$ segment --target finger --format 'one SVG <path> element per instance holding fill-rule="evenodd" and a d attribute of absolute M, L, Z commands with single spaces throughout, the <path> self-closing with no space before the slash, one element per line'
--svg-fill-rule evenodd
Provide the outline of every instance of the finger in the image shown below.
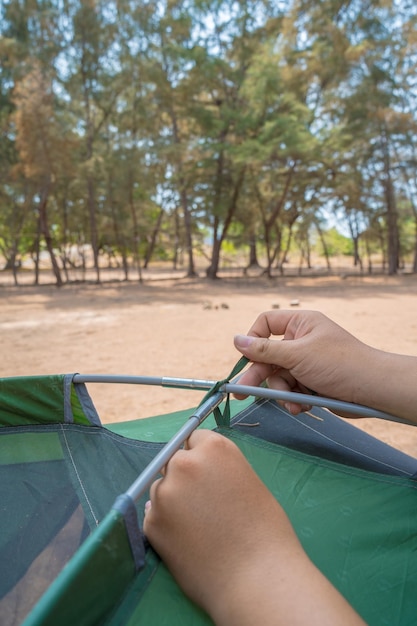
<path fill-rule="evenodd" d="M 238 385 L 259 386 L 266 381 L 270 388 L 285 391 L 293 389 L 296 382 L 293 376 L 285 369 L 270 364 L 260 363 L 253 363 L 250 367 L 238 380 Z"/>
<path fill-rule="evenodd" d="M 272 335 L 284 335 L 287 330 L 289 324 L 297 314 L 296 312 L 285 310 L 280 311 L 268 311 L 260 314 L 250 329 L 248 335 L 260 338 L 268 338 Z"/>
<path fill-rule="evenodd" d="M 239 385 L 255 386 L 259 386 L 266 380 L 271 376 L 274 370 L 274 366 L 263 363 L 253 363 L 240 377 L 238 380 Z M 247 397 L 247 395 L 241 394 L 234 394 L 235 397 L 239 399 L 243 399 Z"/>
<path fill-rule="evenodd" d="M 152 484 L 149 491 L 149 499 L 151 503 L 155 499 L 156 493 L 159 487 L 159 486 L 164 479 L 162 478 L 158 478 L 160 479 L 156 479 Z"/>
<path fill-rule="evenodd" d="M 208 430 L 196 430 L 184 441 L 183 448 L 176 451 L 163 467 L 158 471 L 164 480 L 170 472 L 172 467 L 176 465 L 177 461 L 182 457 L 180 456 L 189 452 L 204 440 L 209 437 L 216 436 L 221 436 Z M 155 481 L 154 485 L 159 482 Z"/>
<path fill-rule="evenodd" d="M 273 365 L 289 369 L 294 365 L 293 361 L 294 341 L 273 340 L 245 335 L 236 335 L 234 339 L 234 345 L 240 352 L 252 362 Z"/>
<path fill-rule="evenodd" d="M 149 500 L 145 503 L 143 523 L 143 529 L 146 536 L 151 525 L 152 519 L 154 516 L 154 509 L 151 503 L 156 501 L 157 496 L 156 496 L 159 486 L 164 479 L 158 479 L 150 486 L 149 496 Z"/>
<path fill-rule="evenodd" d="M 205 442 L 210 440 L 219 438 L 222 436 L 208 429 L 199 429 L 194 431 L 187 440 L 186 444 L 187 446 L 186 450 L 190 451 L 197 447 L 201 445 Z"/>
<path fill-rule="evenodd" d="M 274 375 L 268 379 L 268 386 L 273 390 L 295 392 L 300 394 L 309 392 L 306 388 L 298 383 L 290 373 L 285 370 L 279 370 L 278 375 Z M 302 412 L 310 411 L 312 407 L 310 404 L 304 403 L 296 403 L 289 400 L 278 402 L 292 415 L 297 415 Z"/>
<path fill-rule="evenodd" d="M 145 505 L 143 521 L 143 531 L 146 537 L 150 538 L 149 537 L 150 532 L 152 531 L 153 523 L 155 516 L 155 510 L 152 502 L 156 496 L 152 495 Z"/>
<path fill-rule="evenodd" d="M 146 514 L 150 511 L 152 504 L 151 505 L 151 500 L 147 500 L 144 507 L 144 514 L 146 517 Z"/>
<path fill-rule="evenodd" d="M 307 412 L 311 410 L 311 405 L 294 403 L 295 402 L 284 402 L 283 406 L 290 414 L 295 416 L 302 412 Z"/>
<path fill-rule="evenodd" d="M 300 391 L 299 385 L 295 379 L 288 370 L 278 367 L 272 368 L 272 372 L 267 379 L 268 388 L 284 391 Z"/>
<path fill-rule="evenodd" d="M 183 453 L 183 452 L 188 450 L 188 441 L 187 439 L 184 443 L 183 449 L 180 449 L 175 452 L 168 460 L 164 466 L 159 470 L 159 474 L 164 478 L 166 477 L 169 470 L 169 466 L 170 468 L 177 457 Z"/>
<path fill-rule="evenodd" d="M 268 378 L 268 387 L 275 390 L 292 392 L 303 393 L 296 381 L 287 370 L 279 370 L 272 375 L 272 376 Z M 288 401 L 278 401 L 290 414 L 295 415 L 312 409 L 310 405 Z"/>
<path fill-rule="evenodd" d="M 189 439 L 184 442 L 184 447 L 177 450 L 169 459 L 166 463 L 164 467 L 161 468 L 160 473 L 164 479 L 170 474 L 171 468 L 175 466 L 178 460 L 180 460 L 181 456 L 189 451 L 190 447 L 189 443 Z"/>

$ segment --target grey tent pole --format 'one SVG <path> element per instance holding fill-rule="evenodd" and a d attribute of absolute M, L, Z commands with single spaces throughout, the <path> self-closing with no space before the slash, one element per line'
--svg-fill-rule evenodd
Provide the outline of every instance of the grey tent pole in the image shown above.
<path fill-rule="evenodd" d="M 287 391 L 282 391 L 261 387 L 238 385 L 233 382 L 222 386 L 222 391 L 229 393 L 237 393 L 261 398 L 270 399 L 286 402 L 293 402 L 326 408 L 338 412 L 346 412 L 359 417 L 366 417 L 377 418 L 404 424 L 416 426 L 415 423 L 402 419 L 388 413 L 376 410 L 366 406 L 335 400 L 330 398 Z M 76 374 L 73 378 L 73 383 L 112 383 L 153 385 L 171 388 L 193 389 L 201 391 L 211 389 L 216 381 L 186 378 L 112 375 L 86 375 Z"/>
<path fill-rule="evenodd" d="M 105 383 L 146 385 L 200 390 L 201 391 L 210 389 L 217 381 L 204 380 L 189 378 L 163 377 L 141 376 L 116 375 L 90 374 L 74 374 L 72 379 L 74 383 Z"/>
<path fill-rule="evenodd" d="M 150 486 L 160 471 L 166 464 L 177 450 L 181 447 L 191 434 L 213 411 L 224 399 L 226 394 L 220 391 L 215 393 L 196 409 L 193 414 L 180 429 L 168 442 L 147 466 L 125 493 L 136 502 L 141 497 Z"/>
<path fill-rule="evenodd" d="M 260 387 L 253 387 L 228 383 L 220 388 L 228 393 L 235 393 L 276 400 L 316 406 L 329 409 L 337 412 L 348 413 L 362 417 L 368 417 L 377 418 L 409 425 L 417 426 L 415 423 L 375 409 L 366 406 L 333 399 L 316 395 L 311 395 L 302 393 L 281 391 Z"/>

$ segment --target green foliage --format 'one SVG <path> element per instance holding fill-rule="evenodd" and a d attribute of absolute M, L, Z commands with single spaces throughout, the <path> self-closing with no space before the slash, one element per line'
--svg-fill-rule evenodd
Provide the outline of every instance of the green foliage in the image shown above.
<path fill-rule="evenodd" d="M 394 272 L 400 255 L 414 253 L 417 212 L 411 201 L 417 188 L 416 173 L 417 98 L 415 72 L 417 59 L 416 6 L 387 0 L 338 2 L 334 0 L 285 2 L 253 0 L 231 3 L 224 0 L 190 0 L 102 3 L 81 0 L 29 2 L 10 0 L 0 8 L 0 209 L 1 247 L 4 257 L 29 253 L 47 241 L 61 251 L 72 244 L 90 243 L 97 257 L 103 244 L 139 264 L 141 259 L 173 259 L 186 250 L 189 274 L 193 272 L 193 251 L 210 239 L 210 275 L 215 277 L 221 253 L 233 257 L 242 248 L 261 246 L 270 270 L 282 257 L 286 246 L 304 246 L 308 231 L 333 210 L 351 230 L 352 238 L 378 251 L 386 249 Z M 328 255 L 352 255 L 354 244 L 333 229 L 324 233 Z"/>
<path fill-rule="evenodd" d="M 349 256 L 353 255 L 353 244 L 351 239 L 344 236 L 335 228 L 331 228 L 326 230 L 324 235 L 327 251 L 330 257 L 341 256 Z M 319 241 L 317 241 L 316 246 L 322 256 L 324 254 L 323 247 Z"/>

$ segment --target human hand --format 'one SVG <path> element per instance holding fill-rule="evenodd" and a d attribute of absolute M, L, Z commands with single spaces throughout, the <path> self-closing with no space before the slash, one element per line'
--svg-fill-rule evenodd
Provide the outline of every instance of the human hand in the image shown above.
<path fill-rule="evenodd" d="M 367 365 L 372 349 L 357 339 L 321 313 L 312 311 L 272 311 L 260 314 L 246 336 L 239 335 L 234 338 L 235 346 L 241 353 L 252 361 L 252 365 L 239 379 L 239 384 L 257 386 L 266 381 L 271 389 L 309 393 L 313 390 L 318 394 L 350 402 L 356 402 L 367 374 Z M 307 406 L 294 403 L 285 403 L 286 408 L 293 414 L 306 410 Z M 272 340 L 270 335 L 282 335 L 282 340 Z M 238 398 L 246 397 L 237 395 Z"/>
<path fill-rule="evenodd" d="M 266 626 L 306 626 L 356 626 L 363 623 L 349 605 L 307 557 L 285 512 L 255 473 L 246 459 L 234 443 L 219 434 L 204 429 L 191 434 L 185 449 L 177 451 L 168 463 L 161 478 L 152 485 L 144 522 L 144 532 L 184 592 L 208 613 L 217 626 L 252 626 L 257 623 Z"/>
<path fill-rule="evenodd" d="M 150 494 L 151 506 L 147 508 L 144 523 L 144 532 L 186 594 L 209 613 L 216 623 L 233 624 L 234 605 L 243 606 L 240 590 L 246 595 L 248 587 L 265 585 L 264 577 L 272 563 L 287 563 L 291 552 L 304 553 L 285 513 L 255 473 L 236 445 L 224 437 L 211 431 L 199 430 L 192 434 L 185 449 L 177 452 L 167 464 L 163 477 L 153 484 Z M 236 624 L 269 623 L 254 621 L 250 622 L 240 617 Z"/>

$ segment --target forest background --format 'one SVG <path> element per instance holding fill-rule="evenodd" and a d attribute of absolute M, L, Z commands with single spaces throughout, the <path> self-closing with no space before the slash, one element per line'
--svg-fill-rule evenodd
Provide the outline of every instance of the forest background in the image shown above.
<path fill-rule="evenodd" d="M 224 265 L 261 269 L 267 277 L 284 272 L 290 252 L 299 258 L 299 268 L 311 266 L 312 250 L 321 255 L 328 270 L 334 254 L 350 255 L 359 271 L 417 272 L 417 81 L 417 6 L 413 0 L 243 0 L 236 2 L 217 0 L 2 0 L 0 13 L 0 255 L 16 286 L 24 268 L 29 266 L 37 285 L 45 257 L 58 287 L 91 270 L 96 281 L 101 282 L 105 264 L 119 267 L 125 279 L 139 279 L 151 262 L 182 269 L 192 278 L 203 261 L 208 278 L 216 278 Z"/>

